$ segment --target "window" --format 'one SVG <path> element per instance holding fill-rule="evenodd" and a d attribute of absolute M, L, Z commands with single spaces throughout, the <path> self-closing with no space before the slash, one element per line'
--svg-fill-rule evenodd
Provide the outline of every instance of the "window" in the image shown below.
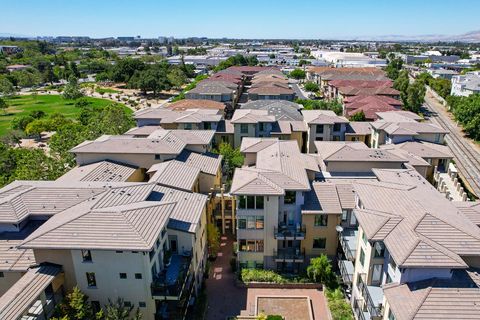
<path fill-rule="evenodd" d="M 255 209 L 255 197 L 253 196 L 247 196 L 247 209 Z"/>
<path fill-rule="evenodd" d="M 339 123 L 335 123 L 333 127 L 333 131 L 336 132 L 340 131 L 341 129 L 341 124 Z"/>
<path fill-rule="evenodd" d="M 116 253 L 123 253 L 123 251 L 116 251 Z"/>
<path fill-rule="evenodd" d="M 314 226 L 319 226 L 324 227 L 328 225 L 328 215 L 315 215 L 314 220 Z"/>
<path fill-rule="evenodd" d="M 381 283 L 383 268 L 383 264 L 374 264 L 373 266 L 372 279 L 372 283 L 376 284 L 380 284 Z"/>
<path fill-rule="evenodd" d="M 256 219 L 256 229 L 263 229 L 264 227 L 264 217 L 262 216 L 257 216 Z"/>
<path fill-rule="evenodd" d="M 295 202 L 296 192 L 294 191 L 286 191 L 284 198 L 284 204 L 294 204 Z"/>
<path fill-rule="evenodd" d="M 155 160 L 160 160 L 161 158 L 160 159 L 160 154 L 155 154 Z"/>
<path fill-rule="evenodd" d="M 192 130 L 192 124 L 190 123 L 185 123 L 184 125 L 184 129 L 187 130 Z"/>
<path fill-rule="evenodd" d="M 314 238 L 313 241 L 313 248 L 316 249 L 325 249 L 326 247 L 326 238 Z"/>
<path fill-rule="evenodd" d="M 256 196 L 255 199 L 256 205 L 256 209 L 264 209 L 264 197 L 262 196 Z"/>
<path fill-rule="evenodd" d="M 368 240 L 365 232 L 363 230 L 362 232 L 362 239 L 365 245 L 366 243 L 367 245 Z"/>
<path fill-rule="evenodd" d="M 135 273 L 135 279 L 142 279 L 142 274 L 140 273 Z"/>
<path fill-rule="evenodd" d="M 394 270 L 395 272 L 396 268 L 396 264 L 392 256 L 390 256 L 389 263 L 389 264 L 393 271 Z"/>
<path fill-rule="evenodd" d="M 390 308 L 388 315 L 388 320 L 395 320 L 396 319 L 391 310 Z"/>
<path fill-rule="evenodd" d="M 127 279 L 127 274 L 125 273 L 120 273 L 119 275 L 120 279 Z"/>
<path fill-rule="evenodd" d="M 340 136 L 334 135 L 333 137 L 333 141 L 340 141 Z"/>
<path fill-rule="evenodd" d="M 88 287 L 96 287 L 96 282 L 95 273 L 91 272 L 87 272 L 86 274 L 87 282 Z"/>
<path fill-rule="evenodd" d="M 361 248 L 360 251 L 360 256 L 359 260 L 363 268 L 365 259 L 365 254 L 363 250 L 363 248 Z"/>
<path fill-rule="evenodd" d="M 242 218 L 238 219 L 238 229 L 246 229 L 246 220 L 245 218 Z"/>
<path fill-rule="evenodd" d="M 323 141 L 323 137 L 316 137 L 315 140 L 318 141 Z"/>
<path fill-rule="evenodd" d="M 384 257 L 385 251 L 385 247 L 383 243 L 381 242 L 375 242 L 374 247 L 374 257 L 376 258 L 380 257 Z"/>
<path fill-rule="evenodd" d="M 319 134 L 323 134 L 324 132 L 324 126 L 322 125 L 316 125 L 316 133 Z"/>
<path fill-rule="evenodd" d="M 392 279 L 388 273 L 387 272 L 386 284 L 393 282 L 392 281 Z"/>
<path fill-rule="evenodd" d="M 141 308 L 145 308 L 146 306 L 146 302 L 141 302 L 143 301 L 139 302 L 139 307 Z"/>
<path fill-rule="evenodd" d="M 259 124 L 259 131 L 264 131 L 265 130 L 264 125 L 264 123 L 263 122 L 259 122 L 258 126 Z"/>
<path fill-rule="evenodd" d="M 342 222 L 346 222 L 348 218 L 348 210 L 342 210 Z"/>
<path fill-rule="evenodd" d="M 263 240 L 249 240 L 241 239 L 239 242 L 239 251 L 248 252 L 263 252 L 264 248 L 264 244 Z"/>
<path fill-rule="evenodd" d="M 162 240 L 165 236 L 165 235 L 167 232 L 166 228 L 163 228 L 161 234 L 161 236 Z"/>
<path fill-rule="evenodd" d="M 212 123 L 210 122 L 204 122 L 204 130 L 211 130 L 212 128 Z"/>
<path fill-rule="evenodd" d="M 254 216 L 250 216 L 248 217 L 247 218 L 247 229 L 255 229 L 256 223 L 256 217 Z"/>
<path fill-rule="evenodd" d="M 89 250 L 81 250 L 83 262 L 92 262 L 92 258 L 91 251 Z"/>
<path fill-rule="evenodd" d="M 239 209 L 246 209 L 246 196 L 239 196 Z"/>
<path fill-rule="evenodd" d="M 124 305 L 126 308 L 130 308 L 132 305 L 130 301 L 124 301 Z"/>
<path fill-rule="evenodd" d="M 240 133 L 245 134 L 249 133 L 248 132 L 248 124 L 241 124 L 240 127 Z"/>
<path fill-rule="evenodd" d="M 3 278 L 4 276 L 4 272 L 0 272 L 0 278 Z"/>

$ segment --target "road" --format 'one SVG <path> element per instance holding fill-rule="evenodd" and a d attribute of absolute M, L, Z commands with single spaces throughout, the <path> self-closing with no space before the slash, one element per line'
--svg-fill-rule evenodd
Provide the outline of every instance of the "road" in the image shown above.
<path fill-rule="evenodd" d="M 304 100 L 309 99 L 307 95 L 300 87 L 299 84 L 295 83 L 290 83 L 292 89 L 294 90 L 297 97 L 298 98 Z"/>
<path fill-rule="evenodd" d="M 464 136 L 464 135 L 460 128 L 456 125 L 443 105 L 436 100 L 431 93 L 427 92 L 425 96 L 425 106 L 430 113 L 429 117 L 432 122 L 451 132 L 446 136 L 446 141 L 448 146 L 454 155 L 455 163 L 458 169 L 460 176 L 469 190 L 478 197 L 480 197 L 480 157 L 479 146 Z"/>

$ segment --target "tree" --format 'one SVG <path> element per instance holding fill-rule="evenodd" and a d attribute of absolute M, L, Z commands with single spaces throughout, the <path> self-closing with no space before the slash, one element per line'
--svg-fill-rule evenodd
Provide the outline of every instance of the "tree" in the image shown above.
<path fill-rule="evenodd" d="M 393 80 L 397 79 L 401 70 L 403 65 L 403 60 L 400 58 L 396 58 L 392 53 L 388 58 L 388 64 L 386 68 L 385 69 L 388 77 Z"/>
<path fill-rule="evenodd" d="M 330 311 L 332 315 L 333 320 L 352 320 L 354 319 L 351 308 L 350 304 L 346 301 L 344 296 L 340 288 L 337 288 L 333 290 L 327 289 L 325 292 L 328 302 L 328 306 Z"/>
<path fill-rule="evenodd" d="M 361 111 L 357 112 L 350 117 L 349 120 L 352 121 L 366 121 L 366 118 L 364 113 L 362 109 Z"/>
<path fill-rule="evenodd" d="M 85 97 L 81 97 L 75 101 L 75 107 L 80 108 L 86 107 L 90 105 L 91 103 L 92 102 Z"/>
<path fill-rule="evenodd" d="M 167 73 L 168 65 L 164 64 L 158 64 L 153 66 L 152 66 L 147 69 L 142 71 L 138 71 L 133 75 L 128 83 L 130 87 L 137 88 L 143 91 L 144 95 L 149 91 L 153 91 L 154 95 L 161 91 L 170 89 L 171 85 L 168 79 Z"/>
<path fill-rule="evenodd" d="M 38 119 L 31 122 L 27 125 L 25 129 L 25 133 L 30 136 L 36 135 L 39 140 L 41 137 L 41 133 L 45 131 L 48 131 L 48 124 L 46 120 L 42 119 Z"/>
<path fill-rule="evenodd" d="M 133 305 L 129 306 L 125 306 L 124 299 L 120 298 L 116 298 L 118 299 L 113 303 L 109 298 L 109 303 L 106 307 L 105 312 L 105 320 L 127 320 L 132 319 L 131 314 L 133 310 Z M 138 308 L 135 312 L 133 319 L 140 320 L 142 316 Z"/>
<path fill-rule="evenodd" d="M 61 304 L 59 310 L 55 316 L 58 317 L 53 319 L 55 319 L 82 320 L 103 319 L 103 312 L 99 312 L 95 313 L 91 305 L 88 300 L 88 298 L 78 287 L 74 287 L 72 292 L 67 295 L 67 296 Z"/>
<path fill-rule="evenodd" d="M 0 94 L 4 95 L 5 96 L 11 96 L 15 94 L 15 89 L 11 81 L 9 80 L 5 77 L 0 77 Z"/>
<path fill-rule="evenodd" d="M 172 87 L 177 88 L 181 87 L 182 85 L 186 83 L 187 79 L 187 78 L 184 72 L 180 69 L 176 67 L 175 67 L 168 73 L 167 77 Z"/>
<path fill-rule="evenodd" d="M 42 77 L 44 82 L 49 82 L 53 84 L 53 82 L 58 81 L 58 78 L 53 69 L 52 65 L 50 64 L 48 64 L 45 69 L 43 73 L 42 72 Z"/>
<path fill-rule="evenodd" d="M 420 111 L 420 108 L 424 102 L 424 98 L 426 90 L 424 85 L 423 82 L 417 80 L 412 84 L 410 84 L 407 90 L 407 101 L 406 99 L 407 104 L 406 106 L 408 110 L 417 113 Z"/>
<path fill-rule="evenodd" d="M 243 166 L 244 158 L 239 149 L 237 148 L 234 149 L 231 144 L 222 142 L 219 146 L 217 153 L 223 156 L 223 160 L 225 164 L 226 169 L 226 173 L 229 178 L 233 177 L 234 168 Z"/>
<path fill-rule="evenodd" d="M 124 58 L 125 59 L 118 60 L 114 66 L 112 72 L 112 80 L 118 82 L 129 82 L 130 78 L 134 75 L 136 71 L 140 71 L 144 70 L 146 66 L 144 62 L 138 59 Z"/>
<path fill-rule="evenodd" d="M 10 130 L 4 135 L 0 137 L 0 142 L 1 142 L 8 145 L 16 145 L 18 148 L 20 145 L 21 140 L 24 136 L 24 134 L 22 131 L 18 130 Z"/>
<path fill-rule="evenodd" d="M 303 105 L 304 109 L 307 110 L 329 110 L 334 111 L 337 115 L 341 115 L 343 111 L 343 108 L 341 103 L 337 100 L 328 101 L 324 100 L 312 100 L 296 99 L 295 102 L 299 104 Z"/>
<path fill-rule="evenodd" d="M 8 105 L 4 98 L 0 97 L 0 110 L 2 110 L 5 115 L 6 112 L 7 107 L 8 109 Z"/>
<path fill-rule="evenodd" d="M 309 81 L 304 84 L 304 86 L 305 90 L 311 92 L 318 92 L 319 90 L 319 85 L 314 82 Z"/>
<path fill-rule="evenodd" d="M 69 81 L 65 87 L 62 94 L 65 99 L 74 100 L 79 98 L 83 96 L 83 94 L 80 89 L 80 87 L 78 84 L 77 78 L 73 76 L 70 76 Z"/>
<path fill-rule="evenodd" d="M 207 238 L 208 250 L 209 256 L 214 257 L 216 257 L 220 248 L 220 233 L 217 227 L 217 226 L 212 223 L 208 223 L 207 226 Z"/>
<path fill-rule="evenodd" d="M 310 259 L 310 263 L 307 269 L 307 275 L 314 281 L 322 283 L 326 283 L 330 281 L 333 275 L 332 268 L 327 256 L 324 254 L 322 254 L 318 257 Z"/>
<path fill-rule="evenodd" d="M 447 101 L 450 107 L 455 118 L 462 126 L 465 132 L 472 138 L 478 141 L 480 140 L 480 94 L 473 94 L 466 97 L 451 96 L 447 97 Z"/>
<path fill-rule="evenodd" d="M 290 77 L 298 80 L 305 79 L 306 75 L 305 71 L 300 69 L 293 69 L 295 70 L 291 71 L 289 75 Z"/>
<path fill-rule="evenodd" d="M 32 116 L 28 115 L 23 115 L 25 116 L 21 116 L 13 118 L 12 123 L 11 125 L 13 129 L 24 131 L 25 131 L 26 126 L 31 122 L 35 120 Z"/>
<path fill-rule="evenodd" d="M 29 114 L 32 118 L 37 119 L 38 119 L 42 118 L 46 116 L 46 113 L 42 110 L 33 110 L 29 112 Z"/>

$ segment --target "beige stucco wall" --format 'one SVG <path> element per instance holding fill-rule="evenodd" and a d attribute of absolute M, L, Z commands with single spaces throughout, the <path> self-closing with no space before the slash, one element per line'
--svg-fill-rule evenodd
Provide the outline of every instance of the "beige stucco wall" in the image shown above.
<path fill-rule="evenodd" d="M 234 124 L 234 148 L 239 148 L 243 137 L 255 137 L 255 124 L 247 124 L 248 126 L 248 133 L 241 133 L 241 124 Z"/>
<path fill-rule="evenodd" d="M 323 227 L 318 226 L 314 226 L 315 214 L 302 214 L 302 222 L 306 227 L 306 234 L 305 238 L 302 242 L 301 246 L 305 251 L 306 256 L 310 257 L 313 256 L 317 256 L 321 254 L 325 254 L 329 256 L 334 256 L 337 250 L 338 234 L 336 230 L 336 226 L 340 224 L 341 220 L 341 216 L 337 214 L 328 214 L 328 221 L 327 226 Z M 313 249 L 313 238 L 326 238 L 326 249 Z"/>
<path fill-rule="evenodd" d="M 144 170 L 140 168 L 136 170 L 135 170 L 133 174 L 125 181 L 129 182 L 141 182 L 145 180 L 145 170 Z"/>
<path fill-rule="evenodd" d="M 69 250 L 63 250 L 41 249 L 33 249 L 36 263 L 48 262 L 56 264 L 61 265 L 65 274 L 65 289 L 70 292 L 76 284 L 75 269 L 71 253 Z"/>

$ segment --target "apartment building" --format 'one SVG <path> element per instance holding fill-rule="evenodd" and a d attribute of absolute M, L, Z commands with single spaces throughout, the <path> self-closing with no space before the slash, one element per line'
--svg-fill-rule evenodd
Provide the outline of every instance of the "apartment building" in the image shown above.
<path fill-rule="evenodd" d="M 139 307 L 145 319 L 155 319 L 155 314 L 177 319 L 182 317 L 191 298 L 198 292 L 203 276 L 206 260 L 206 230 L 207 216 L 206 212 L 207 196 L 161 186 L 156 183 L 138 183 L 87 181 L 17 181 L 1 189 L 2 198 L 6 199 L 3 220 L 4 229 L 16 229 L 9 232 L 20 232 L 36 223 L 34 230 L 19 242 L 17 249 L 32 255 L 34 265 L 55 266 L 55 271 L 44 286 L 42 280 L 26 283 L 27 278 L 31 280 L 38 271 L 31 266 L 21 279 L 7 291 L 0 301 L 0 314 L 12 314 L 10 310 L 15 306 L 15 315 L 21 316 L 34 312 L 30 305 L 37 305 L 41 313 L 34 316 L 48 315 L 53 304 L 59 301 L 59 291 L 70 290 L 76 285 L 88 295 L 94 306 L 99 307 L 108 304 L 108 299 L 123 298 L 126 304 Z M 33 292 L 27 300 L 19 300 L 18 290 L 44 290 L 60 272 L 62 279 L 46 292 Z M 23 203 L 27 207 L 19 207 L 13 203 Z M 26 262 L 19 260 L 19 265 Z"/>
<path fill-rule="evenodd" d="M 362 89 L 376 89 L 391 88 L 394 83 L 390 80 L 330 80 L 324 93 L 325 98 L 330 99 L 336 99 L 343 100 L 347 94 L 355 89 L 359 91 Z"/>
<path fill-rule="evenodd" d="M 403 104 L 400 100 L 384 95 L 356 95 L 348 97 L 343 100 L 343 112 L 346 117 L 350 117 L 357 113 L 362 112 L 365 116 L 365 121 L 374 121 L 378 119 L 378 112 L 402 111 Z"/>
<path fill-rule="evenodd" d="M 452 77 L 451 80 L 452 86 L 451 91 L 451 95 L 456 96 L 468 96 L 476 93 L 480 93 L 480 71 L 474 71 L 472 72 L 468 72 L 464 75 L 457 75 Z"/>
<path fill-rule="evenodd" d="M 433 124 L 419 121 L 421 118 L 416 114 L 406 111 L 396 111 L 394 112 L 381 112 L 377 113 L 379 120 L 370 123 L 372 127 L 371 144 L 372 148 L 377 148 L 383 144 L 396 144 L 408 141 L 419 140 L 439 144 L 443 144 L 445 135 L 449 132 Z"/>
<path fill-rule="evenodd" d="M 451 319 L 457 317 L 464 319 L 478 319 L 478 302 L 480 298 L 480 284 L 478 280 L 480 249 L 480 230 L 474 219 L 480 214 L 475 205 L 467 206 L 463 204 L 458 207 L 440 194 L 413 169 L 394 170 L 390 169 L 374 169 L 377 180 L 356 180 L 352 183 L 355 194 L 355 206 L 353 213 L 358 224 L 357 229 L 345 228 L 341 231 L 340 240 L 343 250 L 343 259 L 339 261 L 342 278 L 351 281 L 351 302 L 357 319 Z"/>
<path fill-rule="evenodd" d="M 317 150 L 315 146 L 315 141 L 344 141 L 347 125 L 349 121 L 345 118 L 337 115 L 332 111 L 328 110 L 301 110 L 304 117 L 304 122 L 307 127 L 307 146 L 306 151 L 309 153 L 315 153 Z"/>
<path fill-rule="evenodd" d="M 168 130 L 160 129 L 154 131 L 146 138 L 135 138 L 129 135 L 103 136 L 93 141 L 86 141 L 71 149 L 76 158 L 77 164 L 83 165 L 105 160 L 109 160 L 145 169 L 149 169 L 153 164 L 173 159 L 179 155 L 182 151 L 187 150 L 199 153 L 204 153 L 211 150 L 212 142 L 214 131 L 210 130 Z"/>
<path fill-rule="evenodd" d="M 241 150 L 245 154 L 247 166 L 235 170 L 230 193 L 236 196 L 237 210 L 237 240 L 239 245 L 238 260 L 241 267 L 262 267 L 270 269 L 287 270 L 298 272 L 305 262 L 305 252 L 301 246 L 301 241 L 305 239 L 305 227 L 303 226 L 301 209 L 305 202 L 305 193 L 311 190 L 310 184 L 318 170 L 318 165 L 312 156 L 301 153 L 295 141 L 283 141 L 276 139 L 250 139 L 243 139 L 248 145 L 242 145 Z"/>

